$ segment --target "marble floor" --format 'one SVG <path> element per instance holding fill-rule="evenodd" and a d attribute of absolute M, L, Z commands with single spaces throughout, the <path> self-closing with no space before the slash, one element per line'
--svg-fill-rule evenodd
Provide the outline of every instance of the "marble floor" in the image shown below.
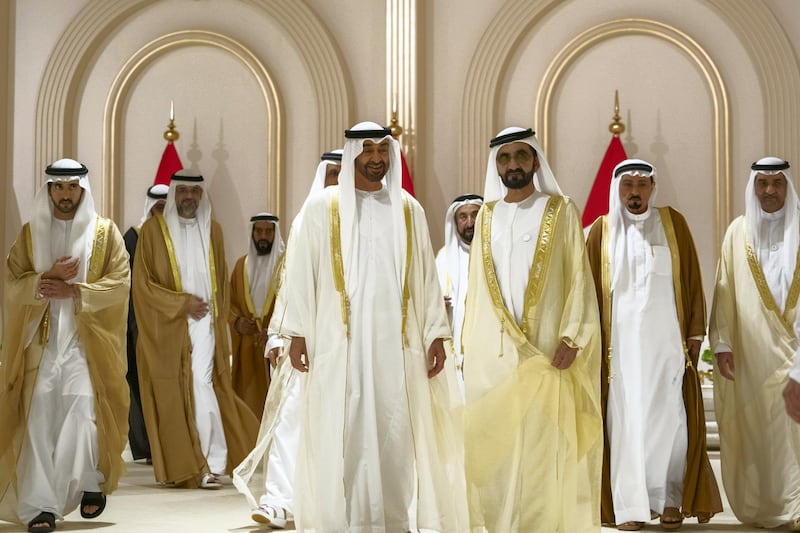
<path fill-rule="evenodd" d="M 207 533 L 272 531 L 251 521 L 246 501 L 231 484 L 216 491 L 160 488 L 154 481 L 151 467 L 140 463 L 127 461 L 128 474 L 121 480 L 119 490 L 110 497 L 107 509 L 99 519 L 92 521 L 83 521 L 77 511 L 67 516 L 65 521 L 57 523 L 57 531 L 96 531 L 100 533 L 145 533 L 180 532 Z M 679 532 L 762 532 L 766 530 L 746 527 L 736 521 L 725 503 L 725 511 L 712 519 L 711 523 L 700 526 L 693 520 L 687 521 Z M 0 522 L 0 533 L 22 532 L 26 530 L 20 526 Z M 719 480 L 719 456 L 716 452 L 710 456 Z M 663 531 L 654 520 L 641 531 Z M 602 528 L 603 532 L 617 531 L 612 528 Z M 771 531 L 788 531 L 787 526 Z"/>

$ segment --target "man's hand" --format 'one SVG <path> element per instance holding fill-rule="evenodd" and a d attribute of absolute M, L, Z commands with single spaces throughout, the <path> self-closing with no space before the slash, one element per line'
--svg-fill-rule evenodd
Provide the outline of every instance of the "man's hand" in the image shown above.
<path fill-rule="evenodd" d="M 729 380 L 734 381 L 734 374 L 735 370 L 734 359 L 732 352 L 722 352 L 715 354 L 718 370 L 722 376 Z"/>
<path fill-rule="evenodd" d="M 448 311 L 450 311 L 452 307 L 452 300 L 451 296 L 444 296 L 445 308 Z"/>
<path fill-rule="evenodd" d="M 560 370 L 568 369 L 575 360 L 578 348 L 571 348 L 562 340 L 556 350 L 553 358 L 551 362 L 552 366 Z"/>
<path fill-rule="evenodd" d="M 278 362 L 278 358 L 283 355 L 283 346 L 278 346 L 271 349 L 267 354 L 268 359 L 270 364 L 272 368 L 276 367 Z"/>
<path fill-rule="evenodd" d="M 698 357 L 700 350 L 701 345 L 701 341 L 696 339 L 688 339 L 686 343 L 688 354 L 693 360 Z"/>
<path fill-rule="evenodd" d="M 428 365 L 429 369 L 427 377 L 432 378 L 438 374 L 443 369 L 446 357 L 446 353 L 444 348 L 443 339 L 439 338 L 434 340 L 428 350 Z"/>
<path fill-rule="evenodd" d="M 790 378 L 783 392 L 783 395 L 786 407 L 787 413 L 794 421 L 800 423 L 800 383 Z"/>
<path fill-rule="evenodd" d="M 190 295 L 189 308 L 188 313 L 190 317 L 196 320 L 199 320 L 205 316 L 209 312 L 209 308 L 208 304 L 198 297 L 194 295 Z"/>
<path fill-rule="evenodd" d="M 37 291 L 43 297 L 51 299 L 64 299 L 76 297 L 78 294 L 78 288 L 59 279 L 40 279 L 38 284 Z"/>
<path fill-rule="evenodd" d="M 241 316 L 235 320 L 234 325 L 234 329 L 241 335 L 255 335 L 259 332 L 258 327 L 255 320 Z"/>
<path fill-rule="evenodd" d="M 301 372 L 308 372 L 308 357 L 305 339 L 304 337 L 292 337 L 289 353 L 290 361 L 295 369 Z"/>
<path fill-rule="evenodd" d="M 64 256 L 57 259 L 56 260 L 50 269 L 42 274 L 42 279 L 55 279 L 65 281 L 69 280 L 77 276 L 78 272 L 79 260 L 77 257 L 73 258 L 70 256 Z"/>

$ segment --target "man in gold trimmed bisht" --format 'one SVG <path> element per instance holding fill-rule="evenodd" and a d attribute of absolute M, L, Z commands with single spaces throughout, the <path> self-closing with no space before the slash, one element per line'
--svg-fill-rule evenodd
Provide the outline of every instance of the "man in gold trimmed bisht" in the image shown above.
<path fill-rule="evenodd" d="M 595 221 L 588 235 L 587 248 L 598 298 L 603 335 L 604 359 L 601 382 L 606 443 L 604 457 L 602 520 L 624 531 L 636 531 L 651 519 L 651 511 L 659 514 L 662 528 L 679 529 L 684 516 L 697 516 L 701 523 L 723 509 L 716 482 L 706 451 L 706 428 L 700 382 L 696 370 L 706 324 L 705 302 L 699 265 L 691 233 L 682 215 L 670 207 L 652 208 L 657 192 L 654 166 L 640 159 L 628 159 L 615 166 L 609 192 L 609 213 Z"/>
<path fill-rule="evenodd" d="M 465 318 L 462 337 L 466 399 L 465 458 L 472 530 L 478 532 L 583 532 L 600 530 L 600 480 L 603 444 L 599 386 L 600 338 L 597 305 L 578 211 L 573 201 L 563 195 L 535 139 L 532 129 L 507 128 L 491 141 L 484 198 L 486 202 L 479 213 L 471 248 Z"/>
<path fill-rule="evenodd" d="M 360 533 L 428 530 L 448 533 L 467 531 L 461 440 L 458 418 L 461 405 L 452 357 L 446 357 L 444 341 L 450 336 L 425 215 L 419 203 L 401 189 L 400 150 L 390 130 L 366 121 L 347 131 L 338 186 L 325 189 L 305 206 L 300 230 L 288 255 L 284 285 L 287 304 L 280 334 L 293 338 L 288 349 L 293 366 L 304 373 L 300 409 L 300 440 L 294 487 L 295 523 L 297 530 Z"/>
<path fill-rule="evenodd" d="M 788 162 L 775 157 L 765 157 L 753 163 L 745 192 L 745 215 L 737 218 L 730 224 L 724 238 L 719 262 L 709 330 L 710 343 L 715 355 L 714 393 L 716 417 L 719 424 L 722 478 L 726 496 L 736 517 L 745 524 L 769 528 L 788 523 L 794 532 L 800 530 L 800 428 L 786 413 L 781 392 L 786 384 L 798 344 L 795 328 L 800 282 L 798 255 L 800 208 Z"/>
<path fill-rule="evenodd" d="M 221 475 L 231 471 L 244 458 L 255 443 L 258 421 L 244 402 L 235 395 L 231 383 L 227 321 L 229 298 L 223 236 L 218 223 L 214 220 L 202 176 L 183 169 L 172 176 L 163 216 L 153 216 L 142 225 L 133 270 L 133 295 L 139 330 L 137 351 L 143 412 L 150 440 L 155 479 L 160 482 L 212 489 L 221 487 Z"/>
<path fill-rule="evenodd" d="M 128 259 L 121 234 L 113 222 L 99 216 L 95 210 L 85 165 L 70 159 L 61 159 L 46 168 L 47 181 L 36 197 L 31 219 L 22 229 L 7 257 L 4 336 L 0 358 L 0 519 L 28 524 L 29 531 L 52 531 L 59 520 L 80 505 L 82 518 L 95 518 L 103 512 L 107 495 L 114 491 L 125 468 L 121 457 L 127 438 L 129 396 L 125 379 L 126 363 L 126 319 L 130 283 Z"/>
<path fill-rule="evenodd" d="M 267 340 L 267 331 L 275 301 L 278 278 L 283 259 L 284 245 L 277 217 L 269 213 L 259 213 L 251 218 L 249 252 L 237 260 L 230 278 L 231 304 L 228 319 L 230 326 L 232 345 L 232 371 L 233 389 L 260 420 L 263 413 L 264 403 L 270 382 L 270 376 L 264 351 Z"/>

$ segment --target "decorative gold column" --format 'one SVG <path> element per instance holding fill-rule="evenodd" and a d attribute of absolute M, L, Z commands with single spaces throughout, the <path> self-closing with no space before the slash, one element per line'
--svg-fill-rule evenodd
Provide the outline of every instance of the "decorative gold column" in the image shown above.
<path fill-rule="evenodd" d="M 393 124 L 401 126 L 403 132 L 398 139 L 405 153 L 409 169 L 414 175 L 414 166 L 416 142 L 417 90 L 417 36 L 416 32 L 417 0 L 386 0 L 387 45 L 386 50 L 387 56 L 386 65 L 387 69 L 386 100 L 386 124 L 395 119 Z"/>

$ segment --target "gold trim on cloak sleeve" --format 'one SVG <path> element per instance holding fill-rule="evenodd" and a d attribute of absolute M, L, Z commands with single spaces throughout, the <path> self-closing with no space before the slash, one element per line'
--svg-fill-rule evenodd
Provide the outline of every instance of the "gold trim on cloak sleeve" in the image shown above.
<path fill-rule="evenodd" d="M 340 294 L 342 320 L 345 326 L 347 339 L 350 340 L 350 303 L 346 292 L 342 254 L 338 194 L 331 194 L 329 197 L 330 219 L 330 242 L 332 271 L 335 290 Z"/>
<path fill-rule="evenodd" d="M 260 330 L 267 326 L 263 323 L 276 296 L 281 286 L 281 275 L 284 265 L 286 254 L 284 250 L 277 262 L 272 273 L 272 278 L 265 297 L 261 315 L 258 320 Z"/>
<path fill-rule="evenodd" d="M 537 242 L 537 246 L 530 272 L 525 297 L 525 309 L 523 313 L 522 329 L 505 306 L 494 267 L 491 243 L 491 226 L 494 208 L 498 201 L 485 203 L 484 221 L 481 228 L 482 248 L 482 262 L 488 290 L 496 313 L 500 321 L 501 333 L 501 343 L 499 357 L 503 356 L 503 333 L 508 333 L 518 346 L 528 342 L 527 333 L 527 318 L 540 297 L 552 252 L 553 236 L 556 223 L 564 202 L 562 196 L 553 196 L 548 199 L 544 212 Z"/>
<path fill-rule="evenodd" d="M 175 283 L 175 290 L 178 292 L 183 292 L 180 273 L 177 262 L 173 243 L 169 233 L 169 230 L 163 215 L 155 215 L 155 216 L 159 223 L 162 233 L 167 251 L 171 269 Z"/>
<path fill-rule="evenodd" d="M 211 296 L 214 322 L 218 317 L 218 306 L 217 302 L 218 296 L 218 285 L 216 275 L 216 270 L 214 254 L 213 240 L 209 233 L 209 264 L 211 287 L 212 294 Z"/>
<path fill-rule="evenodd" d="M 671 258 L 674 295 L 677 313 L 678 324 L 682 326 L 685 322 L 685 311 L 683 307 L 681 278 L 680 257 L 679 248 L 675 231 L 670 212 L 668 207 L 660 207 L 658 209 L 670 252 Z M 681 339 L 681 343 L 686 361 L 686 367 L 690 368 L 693 366 L 686 343 L 686 339 Z"/>
<path fill-rule="evenodd" d="M 406 329 L 407 329 L 408 305 L 410 297 L 410 290 L 408 285 L 409 271 L 411 266 L 412 246 L 412 216 L 410 203 L 407 198 L 404 198 L 404 216 L 406 228 L 406 253 L 403 292 L 401 331 L 405 348 L 409 346 Z"/>
<path fill-rule="evenodd" d="M 97 216 L 92 250 L 88 267 L 87 282 L 91 283 L 97 281 L 102 275 L 102 270 L 105 260 L 108 241 L 108 237 L 110 226 L 110 220 Z"/>
<path fill-rule="evenodd" d="M 610 385 L 614 376 L 612 361 L 613 363 L 613 359 L 611 318 L 613 299 L 612 300 L 610 257 L 609 250 L 609 243 L 608 220 L 607 216 L 603 216 L 601 222 L 602 226 L 601 241 L 602 260 L 601 267 L 601 277 L 603 300 L 603 322 L 602 327 L 606 333 L 606 361 L 608 374 L 607 381 Z"/>

